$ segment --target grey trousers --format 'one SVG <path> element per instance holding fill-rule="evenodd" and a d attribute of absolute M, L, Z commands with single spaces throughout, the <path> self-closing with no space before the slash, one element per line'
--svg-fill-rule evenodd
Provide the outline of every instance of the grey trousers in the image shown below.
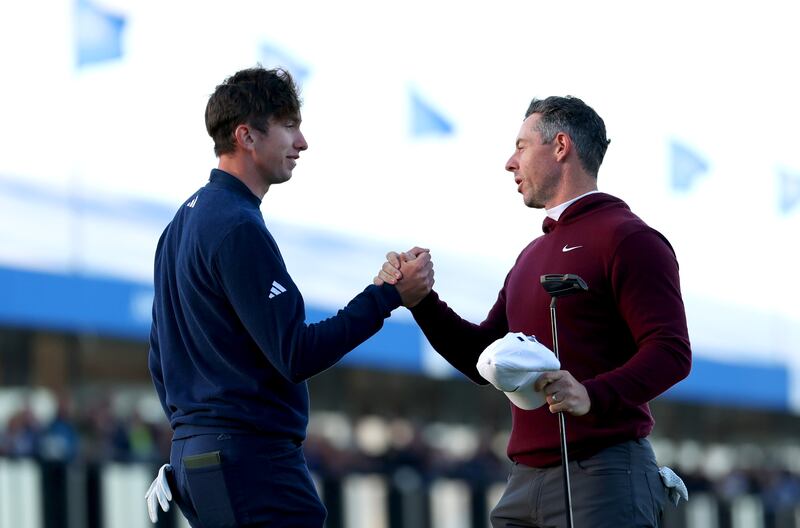
<path fill-rule="evenodd" d="M 660 478 L 652 447 L 646 439 L 626 442 L 610 447 L 587 459 L 569 462 L 574 528 L 660 528 L 663 508 L 667 501 L 666 490 Z M 533 528 L 566 528 L 566 522 L 562 467 L 534 468 L 514 463 L 503 496 L 491 513 L 492 528 L 528 527 Z"/>

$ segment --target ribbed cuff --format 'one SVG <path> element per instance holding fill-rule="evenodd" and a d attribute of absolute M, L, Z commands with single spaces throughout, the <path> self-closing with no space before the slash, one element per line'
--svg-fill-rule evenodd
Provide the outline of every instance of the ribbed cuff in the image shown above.
<path fill-rule="evenodd" d="M 410 309 L 411 313 L 416 317 L 418 315 L 423 315 L 437 305 L 439 299 L 438 295 L 435 291 L 431 290 L 417 305 Z"/>
<path fill-rule="evenodd" d="M 402 305 L 402 300 L 399 293 L 394 285 L 391 285 L 387 283 L 384 283 L 379 286 L 371 285 L 367 287 L 367 291 L 371 288 L 375 289 L 383 311 L 387 316 L 395 309 Z"/>

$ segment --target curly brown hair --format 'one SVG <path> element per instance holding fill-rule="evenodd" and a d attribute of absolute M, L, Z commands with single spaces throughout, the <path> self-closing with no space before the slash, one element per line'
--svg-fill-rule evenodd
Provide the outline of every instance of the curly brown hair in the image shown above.
<path fill-rule="evenodd" d="M 255 67 L 242 70 L 229 77 L 221 84 L 216 87 L 207 104 L 205 114 L 206 129 L 214 142 L 214 151 L 217 156 L 235 152 L 234 130 L 241 124 L 245 124 L 267 133 L 267 123 L 270 118 L 299 118 L 301 102 L 296 84 L 288 71 L 279 68 L 267 70 L 259 65 Z"/>

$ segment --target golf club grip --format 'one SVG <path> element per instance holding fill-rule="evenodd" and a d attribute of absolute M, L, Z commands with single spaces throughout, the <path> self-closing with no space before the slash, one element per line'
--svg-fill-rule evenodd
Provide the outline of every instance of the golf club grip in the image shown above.
<path fill-rule="evenodd" d="M 558 347 L 557 330 L 556 314 L 555 301 L 555 296 L 551 300 L 550 307 L 549 307 L 551 323 L 551 329 L 553 344 L 553 351 L 556 357 L 556 358 L 560 360 Z"/>

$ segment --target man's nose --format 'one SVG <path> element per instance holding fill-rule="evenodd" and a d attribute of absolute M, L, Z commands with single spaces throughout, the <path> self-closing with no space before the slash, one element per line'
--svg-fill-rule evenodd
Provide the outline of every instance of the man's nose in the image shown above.
<path fill-rule="evenodd" d="M 518 165 L 517 163 L 514 155 L 512 155 L 507 161 L 504 169 L 510 172 L 513 172 L 518 169 Z"/>
<path fill-rule="evenodd" d="M 307 149 L 308 148 L 308 144 L 302 132 L 299 132 L 298 137 L 295 142 L 295 146 L 299 151 L 303 151 Z"/>

